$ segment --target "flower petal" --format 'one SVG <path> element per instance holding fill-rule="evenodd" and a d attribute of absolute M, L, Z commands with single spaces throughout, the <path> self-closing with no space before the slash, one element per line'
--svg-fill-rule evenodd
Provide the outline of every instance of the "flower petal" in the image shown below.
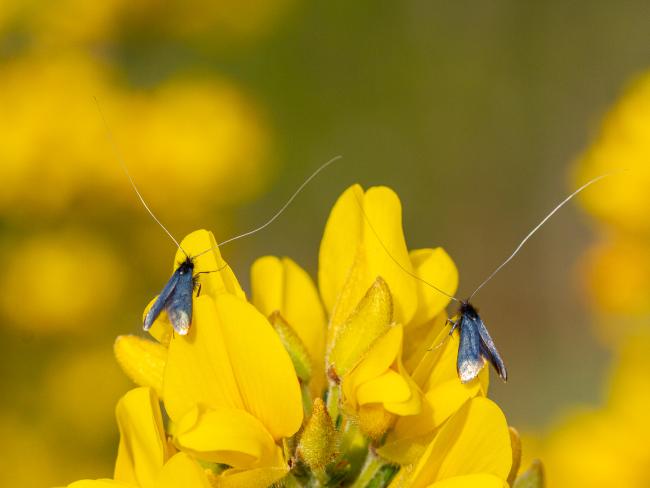
<path fill-rule="evenodd" d="M 155 390 L 158 396 L 162 396 L 162 389 L 164 369 L 167 357 L 167 348 L 160 344 L 143 338 L 131 335 L 124 335 L 117 338 L 114 344 L 114 351 L 117 361 L 127 376 L 138 385 L 143 386 L 149 386 Z"/>
<path fill-rule="evenodd" d="M 175 441 L 178 447 L 200 459 L 215 463 L 225 464 L 238 468 L 248 468 L 252 466 L 267 465 L 277 465 L 279 459 L 281 464 L 281 452 L 264 426 L 260 421 L 244 410 L 221 408 L 200 413 L 196 410 L 188 413 L 181 420 L 176 427 Z"/>
<path fill-rule="evenodd" d="M 213 479 L 213 487 L 220 488 L 266 488 L 271 486 L 275 486 L 275 482 L 287 475 L 288 467 L 266 467 L 242 471 L 237 469 L 230 469 L 226 471 L 220 476 Z"/>
<path fill-rule="evenodd" d="M 137 485 L 130 484 L 108 479 L 99 479 L 97 480 L 82 480 L 74 482 L 68 485 L 67 484 L 67 488 L 138 488 Z"/>
<path fill-rule="evenodd" d="M 431 343 L 435 346 L 446 340 L 443 346 L 436 350 L 432 350 L 425 354 L 412 375 L 413 380 L 417 383 L 424 393 L 424 399 L 421 412 L 417 416 L 400 418 L 387 439 L 387 444 L 412 437 L 417 438 L 428 432 L 432 432 L 460 408 L 467 400 L 477 396 L 487 394 L 489 378 L 489 371 L 486 367 L 480 372 L 478 377 L 472 381 L 464 384 L 459 380 L 456 368 L 458 349 L 458 333 L 448 336 L 447 329 L 442 329 Z"/>
<path fill-rule="evenodd" d="M 424 280 L 450 295 L 455 295 L 458 285 L 459 278 L 458 271 L 452 259 L 443 248 L 439 247 L 434 249 L 423 249 L 411 251 L 409 255 L 415 274 Z M 416 313 L 411 322 L 414 326 L 426 322 L 442 312 L 447 306 L 451 299 L 443 294 L 424 283 L 416 280 L 418 300 L 418 307 Z"/>
<path fill-rule="evenodd" d="M 470 474 L 472 475 L 467 475 L 450 478 L 429 485 L 429 488 L 508 488 L 508 483 L 499 477 L 489 474 Z"/>
<path fill-rule="evenodd" d="M 257 260 L 253 265 L 251 271 L 252 303 L 267 317 L 277 310 L 291 326 L 305 346 L 312 360 L 313 375 L 310 384 L 313 396 L 318 396 L 324 387 L 325 381 L 325 369 L 324 365 L 326 322 L 324 310 L 317 290 L 314 283 L 308 274 L 290 258 L 279 258 L 272 256 L 266 256 Z"/>
<path fill-rule="evenodd" d="M 325 306 L 330 313 L 331 329 L 327 339 L 331 341 L 337 326 L 345 320 L 356 306 L 378 275 L 387 282 L 392 293 L 395 306 L 395 322 L 408 323 L 414 315 L 417 306 L 416 281 L 400 267 L 412 271 L 402 229 L 401 204 L 396 194 L 388 187 L 373 187 L 364 194 L 360 185 L 354 185 L 343 193 L 333 208 L 326 226 L 319 254 L 319 285 Z"/>
<path fill-rule="evenodd" d="M 504 415 L 495 403 L 485 398 L 478 397 L 471 400 L 458 412 L 446 422 L 420 459 L 412 474 L 411 481 L 413 487 L 427 486 L 434 482 L 469 474 L 491 474 L 503 480 L 507 479 L 512 461 L 512 454 L 508 427 Z"/>
<path fill-rule="evenodd" d="M 250 304 L 230 294 L 219 294 L 215 301 L 205 294 L 195 300 L 195 323 L 187 336 L 175 336 L 170 343 L 164 385 L 165 405 L 171 418 L 176 421 L 197 405 L 212 409 L 227 408 L 244 409 L 261 421 L 275 440 L 293 435 L 301 425 L 303 413 L 300 386 L 290 359 L 277 335 L 265 317 Z"/>
<path fill-rule="evenodd" d="M 245 295 L 233 271 L 222 258 L 219 248 L 215 248 L 217 243 L 212 232 L 204 230 L 197 230 L 186 236 L 180 244 L 183 249 L 191 258 L 209 249 L 213 250 L 194 259 L 194 275 L 198 272 L 208 272 L 200 275 L 199 281 L 202 286 L 201 293 L 214 297 L 221 293 L 229 293 L 244 299 Z M 172 271 L 187 258 L 186 254 L 179 248 L 176 253 L 174 264 Z"/>
<path fill-rule="evenodd" d="M 407 382 L 398 372 L 389 369 L 382 374 L 360 385 L 357 391 L 357 402 L 361 405 L 369 403 L 398 402 L 403 402 L 408 400 L 411 396 L 411 391 Z"/>
<path fill-rule="evenodd" d="M 156 484 L 156 488 L 176 488 L 180 487 L 203 488 L 212 488 L 204 469 L 198 463 L 185 453 L 178 453 L 171 458 L 165 465 Z"/>
<path fill-rule="evenodd" d="M 189 411 L 197 405 L 214 408 L 244 408 L 244 404 L 235 378 L 231 361 L 214 300 L 206 294 L 194 300 L 194 323 L 187 336 L 174 336 L 169 344 L 168 359 L 164 374 L 163 395 L 166 410 L 172 420 L 178 422 Z"/>
<path fill-rule="evenodd" d="M 155 481 L 169 454 L 167 448 L 158 399 L 152 389 L 147 387 L 140 387 L 127 392 L 119 401 L 116 408 L 117 421 L 120 433 L 120 440 L 114 474 L 115 480 L 139 486 L 143 488 L 156 488 Z"/>

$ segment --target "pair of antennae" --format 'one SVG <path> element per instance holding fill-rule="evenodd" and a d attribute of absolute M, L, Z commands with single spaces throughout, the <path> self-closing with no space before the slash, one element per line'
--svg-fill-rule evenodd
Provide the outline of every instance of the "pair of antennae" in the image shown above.
<path fill-rule="evenodd" d="M 163 230 L 180 250 L 184 253 L 187 258 L 194 259 L 234 241 L 253 235 L 269 226 L 287 209 L 294 200 L 311 181 L 321 172 L 329 166 L 343 157 L 340 155 L 336 156 L 318 167 L 297 189 L 280 209 L 268 220 L 260 226 L 249 231 L 230 238 L 193 256 L 188 254 L 169 230 L 161 222 L 147 204 L 136 185 L 127 167 L 123 156 L 119 149 L 109 125 L 105 117 L 97 98 L 93 97 L 105 127 L 107 138 L 115 156 L 127 177 L 133 189 L 146 210 L 152 218 Z"/>
<path fill-rule="evenodd" d="M 524 238 L 506 260 L 501 263 L 471 294 L 467 300 L 468 302 L 490 281 L 516 256 L 525 244 L 552 216 L 577 195 L 593 184 L 607 177 L 626 171 L 627 170 L 621 170 L 603 174 L 590 180 L 569 195 L 548 213 Z M 354 193 L 356 199 L 365 220 L 371 230 L 384 250 L 394 263 L 407 274 L 459 304 L 464 301 L 443 290 L 413 272 L 397 260 L 388 249 L 380 237 L 378 233 L 365 212 L 363 204 L 356 193 Z"/>

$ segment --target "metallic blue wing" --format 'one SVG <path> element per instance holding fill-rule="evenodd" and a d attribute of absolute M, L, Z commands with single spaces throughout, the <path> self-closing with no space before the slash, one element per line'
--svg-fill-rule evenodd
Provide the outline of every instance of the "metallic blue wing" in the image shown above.
<path fill-rule="evenodd" d="M 147 313 L 145 317 L 143 326 L 144 330 L 149 330 L 156 319 L 166 307 L 166 303 L 176 288 L 179 281 L 181 267 L 179 267 L 172 275 L 152 306 Z"/>
<path fill-rule="evenodd" d="M 192 304 L 194 283 L 191 269 L 183 273 L 179 273 L 179 275 L 176 286 L 173 292 L 169 297 L 165 305 L 166 310 L 173 327 L 179 335 L 185 335 L 188 333 L 192 319 Z"/>
<path fill-rule="evenodd" d="M 498 352 L 496 347 L 486 327 L 481 319 L 477 315 L 477 327 L 480 338 L 480 345 L 481 353 L 492 365 L 503 380 L 503 381 L 507 381 L 507 371 L 504 363 Z"/>
<path fill-rule="evenodd" d="M 481 341 L 476 318 L 463 314 L 459 319 L 460 339 L 457 362 L 457 369 L 458 375 L 462 383 L 466 383 L 474 379 L 479 373 L 486 361 L 481 354 Z"/>

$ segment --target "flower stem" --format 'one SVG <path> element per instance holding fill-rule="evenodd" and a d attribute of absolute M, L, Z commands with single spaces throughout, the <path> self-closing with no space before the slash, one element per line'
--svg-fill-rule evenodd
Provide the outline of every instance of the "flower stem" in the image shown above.
<path fill-rule="evenodd" d="M 364 465 L 359 475 L 355 481 L 351 486 L 351 488 L 382 488 L 388 485 L 398 468 L 386 462 L 371 451 L 369 451 Z"/>
<path fill-rule="evenodd" d="M 338 428 L 339 404 L 340 390 L 339 385 L 332 382 L 330 382 L 327 394 L 327 403 L 326 407 L 329 414 L 336 427 Z"/>

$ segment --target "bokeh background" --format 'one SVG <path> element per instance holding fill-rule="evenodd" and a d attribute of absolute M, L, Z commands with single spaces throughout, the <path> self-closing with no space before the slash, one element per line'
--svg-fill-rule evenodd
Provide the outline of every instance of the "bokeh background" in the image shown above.
<path fill-rule="evenodd" d="M 468 294 L 511 250 L 522 237 L 566 192 L 600 172 L 625 167 L 635 174 L 614 177 L 559 214 L 475 300 L 512 372 L 507 386 L 493 382 L 492 393 L 514 425 L 526 433 L 525 456 L 545 458 L 550 486 L 647 486 L 650 481 L 648 432 L 650 349 L 650 175 L 650 79 L 641 77 L 650 67 L 650 4 L 643 0 L 575 2 L 492 2 L 246 0 L 38 1 L 4 0 L 0 9 L 0 335 L 0 437 L 0 486 L 42 487 L 111 474 L 117 437 L 113 414 L 116 399 L 130 386 L 111 357 L 116 334 L 138 333 L 143 306 L 163 285 L 171 270 L 174 247 L 137 202 L 110 144 L 93 98 L 98 98 L 121 152 L 147 201 L 179 238 L 197 228 L 209 228 L 221 240 L 263 223 L 313 169 L 338 153 L 345 158 L 323 174 L 269 230 L 224 248 L 224 254 L 245 284 L 251 262 L 262 254 L 289 255 L 315 274 L 319 241 L 329 209 L 340 192 L 354 182 L 391 185 L 401 195 L 409 247 L 445 246 L 461 270 L 461 294 Z"/>

